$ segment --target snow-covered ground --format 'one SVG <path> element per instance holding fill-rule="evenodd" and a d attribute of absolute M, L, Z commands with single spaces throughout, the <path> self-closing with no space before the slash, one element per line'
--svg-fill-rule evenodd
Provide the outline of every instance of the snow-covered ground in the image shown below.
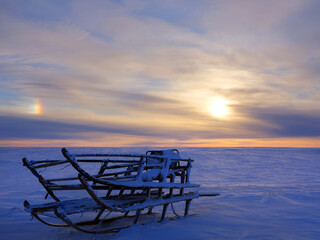
<path fill-rule="evenodd" d="M 192 216 L 185 218 L 159 223 L 152 222 L 145 225 L 136 225 L 122 231 L 116 235 L 90 235 L 78 232 L 72 229 L 50 227 L 31 219 L 30 215 L 23 210 L 23 201 L 26 199 L 33 203 L 45 202 L 44 198 L 45 192 L 34 176 L 22 165 L 21 158 L 25 157 L 36 160 L 57 158 L 62 159 L 60 148 L 0 148 L 0 239 L 93 239 L 113 239 L 117 240 L 134 239 L 181 239 L 185 240 L 192 239 L 320 239 L 320 149 L 276 148 L 183 148 L 179 149 L 183 157 L 189 157 L 196 160 L 193 165 L 191 182 L 202 184 L 201 191 L 210 192 L 219 192 L 222 196 L 210 198 L 202 198 L 194 200 L 191 205 L 190 212 Z M 95 152 L 105 152 L 142 153 L 150 149 L 144 148 L 67 148 L 72 152 L 82 153 Z"/>

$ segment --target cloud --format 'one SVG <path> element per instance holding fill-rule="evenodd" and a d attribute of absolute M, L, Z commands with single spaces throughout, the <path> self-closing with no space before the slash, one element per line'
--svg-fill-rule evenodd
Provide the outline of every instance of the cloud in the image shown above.
<path fill-rule="evenodd" d="M 113 124 L 109 126 L 93 126 L 89 124 L 69 123 L 62 122 L 58 122 L 47 120 L 35 119 L 22 117 L 6 116 L 0 116 L 1 130 L 1 139 L 17 139 L 21 138 L 30 139 L 74 139 L 79 138 L 80 135 L 86 133 L 93 133 L 97 132 L 104 133 L 112 133 L 134 135 L 145 135 L 143 136 L 161 135 L 161 133 L 156 131 L 148 131 L 144 132 L 142 129 L 138 129 L 137 126 L 133 127 L 128 125 L 123 127 L 121 124 Z"/>
<path fill-rule="evenodd" d="M 256 131 L 259 135 L 267 138 L 270 137 L 278 137 L 282 138 L 297 137 L 320 137 L 320 126 L 319 128 L 320 115 L 316 112 L 311 112 L 298 110 L 282 109 L 275 109 L 257 108 L 251 107 L 253 108 L 246 108 L 241 110 L 247 115 L 249 119 L 254 119 L 254 122 L 250 126 L 244 123 L 244 127 L 245 126 L 252 131 Z"/>
<path fill-rule="evenodd" d="M 10 139 L 62 139 L 60 140 L 69 139 L 79 139 L 83 140 L 85 139 L 89 140 L 104 133 L 108 134 L 108 133 L 112 134 L 134 136 L 138 137 L 141 136 L 146 139 L 150 137 L 175 140 L 186 140 L 194 138 L 196 136 L 201 135 L 205 136 L 208 134 L 207 130 L 195 129 L 191 127 L 187 128 L 163 125 L 156 127 L 147 123 L 144 125 L 125 122 L 127 123 L 115 122 L 111 121 L 97 124 L 90 122 L 79 123 L 61 122 L 50 120 L 46 120 L 21 116 L 0 116 L 1 140 Z M 221 133 L 212 131 L 210 133 L 218 137 L 223 135 Z"/>
<path fill-rule="evenodd" d="M 319 54 L 319 33 L 313 20 L 318 18 L 315 9 L 319 8 L 317 1 L 247 1 L 153 1 L 97 1 L 93 2 L 81 1 L 46 2 L 2 1 L 0 9 L 0 85 L 3 92 L 0 103 L 2 119 L 14 137 L 29 138 L 72 138 L 75 133 L 103 132 L 176 139 L 244 138 L 303 136 L 317 136 L 318 132 L 315 122 L 318 118 L 311 113 L 320 110 Z M 229 101 L 232 114 L 228 118 L 221 120 L 213 118 L 207 108 L 213 97 L 220 97 Z M 29 115 L 22 116 L 28 103 L 37 98 L 43 103 L 44 113 L 40 119 L 31 119 Z M 25 118 L 25 135 L 13 128 L 10 121 L 21 124 Z M 312 29 L 305 28 L 305 24 L 311 24 Z M 11 133 L 7 131 L 4 136 L 9 138 Z M 307 124 L 315 128 L 313 133 Z"/>
<path fill-rule="evenodd" d="M 295 137 L 319 137 L 320 135 L 320 128 L 319 124 L 320 120 L 320 116 L 311 116 L 299 115 L 295 114 L 291 115 L 277 114 L 279 115 L 273 114 L 275 115 L 270 115 L 265 118 L 267 121 L 279 126 L 279 129 L 274 129 L 272 132 L 278 136 Z"/>

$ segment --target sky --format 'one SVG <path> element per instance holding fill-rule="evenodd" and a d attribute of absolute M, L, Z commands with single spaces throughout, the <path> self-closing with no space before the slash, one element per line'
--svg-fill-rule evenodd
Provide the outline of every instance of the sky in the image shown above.
<path fill-rule="evenodd" d="M 207 147 L 320 147 L 320 1 L 316 0 L 121 0 L 117 1 L 103 0 L 0 0 L 0 146 L 26 147 L 39 146 L 83 146 L 112 147 L 134 146 Z"/>

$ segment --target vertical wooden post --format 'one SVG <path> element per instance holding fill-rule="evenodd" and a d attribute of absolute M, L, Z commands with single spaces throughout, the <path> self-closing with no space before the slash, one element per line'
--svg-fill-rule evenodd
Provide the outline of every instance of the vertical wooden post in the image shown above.
<path fill-rule="evenodd" d="M 151 207 L 149 207 L 148 210 L 147 214 L 149 215 L 153 214 L 152 213 L 153 208 Z"/>
<path fill-rule="evenodd" d="M 173 188 L 170 188 L 170 192 L 169 193 L 170 197 L 173 197 Z M 172 174 L 170 177 L 170 182 L 173 183 L 174 183 L 174 177 Z"/>
<path fill-rule="evenodd" d="M 100 210 L 95 219 L 95 221 L 98 221 L 100 217 L 103 213 L 105 210 L 104 208 Z"/>
<path fill-rule="evenodd" d="M 142 176 L 145 165 L 145 157 L 142 156 L 140 159 L 138 170 L 136 178 L 137 181 L 142 181 Z"/>
<path fill-rule="evenodd" d="M 107 193 L 106 196 L 106 197 L 110 196 L 113 189 L 112 185 L 111 187 L 110 185 Z"/>
<path fill-rule="evenodd" d="M 126 188 L 122 187 L 119 193 L 119 196 L 123 195 L 123 193 L 125 189 Z"/>
<path fill-rule="evenodd" d="M 187 199 L 189 200 L 186 200 L 185 211 L 184 216 L 187 216 L 188 214 L 189 208 L 191 203 L 191 199 Z"/>
<path fill-rule="evenodd" d="M 172 196 L 173 198 L 173 188 L 170 188 L 169 194 L 171 198 Z"/>
<path fill-rule="evenodd" d="M 159 188 L 158 191 L 158 198 L 162 198 L 162 188 Z"/>
<path fill-rule="evenodd" d="M 180 191 L 180 195 L 183 196 L 184 194 L 184 188 L 181 188 Z"/>
<path fill-rule="evenodd" d="M 137 209 L 136 211 L 136 215 L 134 220 L 134 224 L 136 224 L 138 221 L 141 211 L 141 209 Z"/>
<path fill-rule="evenodd" d="M 164 204 L 163 207 L 162 215 L 160 221 L 163 221 L 165 217 L 167 209 L 167 208 L 169 204 L 167 203 L 168 204 Z"/>
<path fill-rule="evenodd" d="M 145 192 L 146 190 L 146 194 L 147 198 L 150 198 L 151 194 L 151 191 L 149 187 L 147 188 L 146 188 Z"/>
<path fill-rule="evenodd" d="M 192 165 L 190 160 L 189 160 L 187 165 L 186 176 L 186 182 L 189 183 L 190 178 L 190 174 Z"/>
<path fill-rule="evenodd" d="M 184 170 L 181 174 L 181 183 L 185 183 L 185 172 Z"/>

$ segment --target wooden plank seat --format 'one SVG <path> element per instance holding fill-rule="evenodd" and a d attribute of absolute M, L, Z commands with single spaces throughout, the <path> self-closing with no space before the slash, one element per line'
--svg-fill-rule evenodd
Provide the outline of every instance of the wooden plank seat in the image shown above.
<path fill-rule="evenodd" d="M 161 198 L 147 198 L 146 196 L 140 195 L 133 196 L 131 195 L 126 196 L 108 197 L 101 197 L 100 199 L 105 205 L 109 206 L 110 210 L 120 212 L 134 211 L 138 209 L 142 209 L 166 204 L 167 203 L 172 203 L 191 199 L 199 197 L 197 192 L 192 192 L 182 196 L 180 195 L 176 195 L 172 196 L 166 195 Z M 40 204 L 30 205 L 25 202 L 25 210 L 31 213 L 39 213 L 52 212 L 58 207 L 62 208 L 65 213 L 69 215 L 72 214 L 99 210 L 104 208 L 97 203 L 91 198 L 83 198 L 81 199 L 67 200 L 63 201 Z"/>
<path fill-rule="evenodd" d="M 31 213 L 36 218 L 40 221 L 48 225 L 58 227 L 65 227 L 69 226 L 86 233 L 114 233 L 124 228 L 125 227 L 118 228 L 118 227 L 110 229 L 97 231 L 97 230 L 91 231 L 93 230 L 84 229 L 83 226 L 101 224 L 101 220 L 99 218 L 104 210 L 107 210 L 94 200 L 91 198 L 84 198 L 80 199 L 58 201 L 49 203 L 30 205 L 26 200 L 24 204 L 26 211 Z M 189 204 L 191 200 L 198 197 L 198 192 L 191 192 L 182 196 L 179 194 L 171 196 L 172 195 L 164 195 L 160 198 L 155 197 L 157 194 L 153 194 L 151 198 L 141 194 L 116 196 L 102 197 L 98 200 L 108 207 L 108 209 L 111 213 L 112 211 L 125 213 L 125 217 L 127 216 L 129 211 L 136 211 L 134 216 L 133 223 L 137 223 L 141 210 L 148 208 L 152 208 L 156 206 L 163 205 L 163 210 L 161 220 L 163 220 L 169 203 L 170 204 L 177 202 L 185 201 Z M 85 212 L 98 212 L 98 215 L 93 220 L 75 223 L 69 217 L 69 215 Z M 56 217 L 62 220 L 66 224 L 53 224 L 48 222 L 40 216 L 45 213 L 54 213 Z M 104 222 L 111 221 L 122 218 L 122 217 L 113 218 L 107 219 L 103 219 Z M 186 206 L 185 211 L 185 215 L 187 215 L 189 206 Z"/>

